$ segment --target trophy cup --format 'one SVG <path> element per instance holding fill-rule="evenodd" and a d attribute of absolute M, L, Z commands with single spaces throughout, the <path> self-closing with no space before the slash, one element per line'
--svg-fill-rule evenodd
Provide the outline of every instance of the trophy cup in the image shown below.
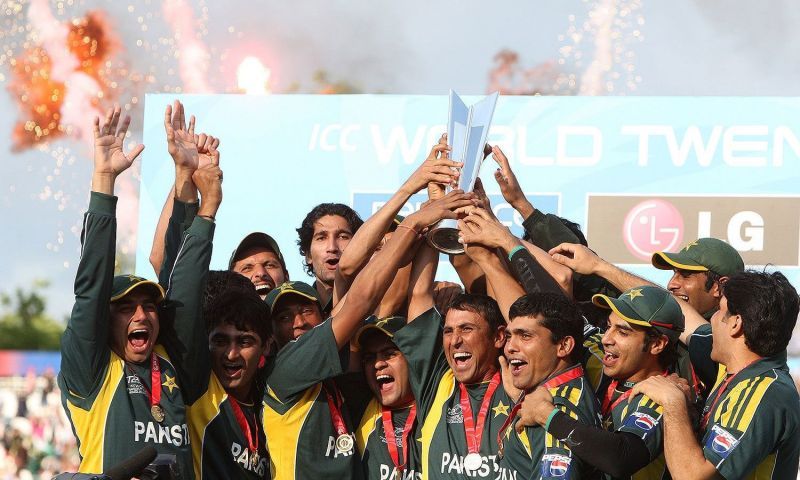
<path fill-rule="evenodd" d="M 484 148 L 498 96 L 497 91 L 468 108 L 457 94 L 451 90 L 449 97 L 449 110 L 447 132 L 448 145 L 452 148 L 450 158 L 455 161 L 464 162 L 457 187 L 466 192 L 472 191 L 484 158 Z M 444 253 L 452 255 L 464 253 L 464 247 L 458 241 L 457 219 L 445 219 L 428 231 L 427 240 L 431 246 Z"/>

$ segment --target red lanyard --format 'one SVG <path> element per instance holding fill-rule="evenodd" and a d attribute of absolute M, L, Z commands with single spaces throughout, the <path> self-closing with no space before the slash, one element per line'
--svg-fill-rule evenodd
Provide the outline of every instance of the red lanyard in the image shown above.
<path fill-rule="evenodd" d="M 601 409 L 603 418 L 607 418 L 613 411 L 615 407 L 628 398 L 632 392 L 630 389 L 624 392 L 612 403 L 611 401 L 614 392 L 617 388 L 618 384 L 618 380 L 612 380 L 603 399 L 603 403 Z M 670 373 L 666 370 L 660 374 L 662 376 L 666 376 Z"/>
<path fill-rule="evenodd" d="M 382 418 L 385 437 L 390 456 L 397 470 L 403 470 L 406 465 L 408 456 L 407 445 L 407 440 L 413 423 L 416 417 L 416 404 L 413 404 L 404 425 L 401 440 L 401 446 L 403 454 L 403 460 L 401 464 L 397 447 L 394 431 L 394 425 L 392 419 L 392 411 L 384 406 L 382 409 Z"/>
<path fill-rule="evenodd" d="M 151 391 L 149 391 L 151 408 L 156 406 L 160 406 L 161 393 L 160 368 L 157 355 L 153 353 L 151 356 Z"/>
<path fill-rule="evenodd" d="M 725 391 L 734 378 L 736 377 L 743 371 L 757 361 L 761 359 L 760 358 L 749 363 L 738 372 L 736 374 L 730 375 L 720 387 L 717 391 L 717 393 L 711 407 L 704 415 L 701 422 L 701 429 L 705 430 L 708 424 L 711 415 Z"/>
<path fill-rule="evenodd" d="M 486 418 L 492 397 L 500 382 L 501 377 L 499 372 L 494 374 L 483 397 L 477 419 L 474 420 L 467 390 L 463 383 L 459 384 L 461 393 L 460 402 L 463 418 L 463 422 L 467 441 L 467 445 L 469 453 L 479 453 Z"/>
<path fill-rule="evenodd" d="M 578 365 L 557 376 L 550 379 L 540 385 L 548 389 L 557 388 L 568 382 L 584 375 L 584 371 L 582 366 Z M 508 416 L 498 432 L 497 441 L 499 449 L 498 452 L 501 458 L 503 453 L 503 437 L 507 428 L 511 425 L 523 404 L 525 393 L 524 391 L 517 402 L 512 408 Z"/>
<path fill-rule="evenodd" d="M 257 453 L 259 441 L 258 436 L 258 422 L 254 421 L 255 434 L 253 435 L 248 422 L 245 417 L 242 409 L 237 400 L 229 395 L 227 396 L 237 422 L 242 431 L 245 435 L 248 443 L 249 450 L 253 453 Z"/>
<path fill-rule="evenodd" d="M 339 406 L 342 404 L 338 389 L 334 386 L 331 387 L 336 395 L 336 401 L 329 391 L 328 383 L 323 383 L 322 388 L 325 393 L 331 416 L 334 428 L 336 432 L 337 436 L 348 434 Z"/>

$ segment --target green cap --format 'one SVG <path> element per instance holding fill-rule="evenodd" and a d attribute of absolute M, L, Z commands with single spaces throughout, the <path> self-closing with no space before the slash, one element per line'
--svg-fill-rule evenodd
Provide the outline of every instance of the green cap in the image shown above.
<path fill-rule="evenodd" d="M 357 332 L 354 337 L 354 342 L 357 348 L 362 348 L 361 342 L 363 334 L 373 331 L 378 331 L 389 337 L 391 339 L 399 329 L 406 325 L 406 318 L 401 316 L 392 316 L 381 319 L 373 315 L 365 320 L 364 324 Z"/>
<path fill-rule="evenodd" d="M 315 302 L 319 305 L 318 293 L 315 288 L 305 282 L 295 281 L 289 281 L 278 286 L 269 292 L 264 300 L 272 310 L 279 299 L 285 295 L 297 295 Z M 322 309 L 321 304 L 320 306 L 320 312 Z"/>
<path fill-rule="evenodd" d="M 670 270 L 675 269 L 702 272 L 703 271 L 711 271 L 722 276 L 730 276 L 744 270 L 744 263 L 739 253 L 734 248 L 724 241 L 714 238 L 702 238 L 688 244 L 676 253 L 658 252 L 654 253 L 651 260 L 654 267 L 664 270 Z"/>
<path fill-rule="evenodd" d="M 155 295 L 157 304 L 161 302 L 165 299 L 165 293 L 162 287 L 157 283 L 135 275 L 120 275 L 114 277 L 112 285 L 112 295 L 110 301 L 114 302 L 121 299 L 137 288 L 149 288 Z"/>
<path fill-rule="evenodd" d="M 684 332 L 684 316 L 680 306 L 675 298 L 667 291 L 659 287 L 647 286 L 641 286 L 624 291 L 617 299 L 601 294 L 595 294 L 592 298 L 593 304 L 603 308 L 610 309 L 624 320 L 630 324 L 646 327 L 655 327 L 674 341 L 679 337 L 680 332 Z"/>
<path fill-rule="evenodd" d="M 253 232 L 243 238 L 230 257 L 228 269 L 232 270 L 236 262 L 242 258 L 242 254 L 249 249 L 255 247 L 262 247 L 267 249 L 273 251 L 278 258 L 284 271 L 286 271 L 285 261 L 276 241 L 268 234 L 261 232 Z"/>

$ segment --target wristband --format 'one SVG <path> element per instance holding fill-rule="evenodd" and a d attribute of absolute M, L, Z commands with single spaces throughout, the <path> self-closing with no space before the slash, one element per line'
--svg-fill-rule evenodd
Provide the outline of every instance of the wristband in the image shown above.
<path fill-rule="evenodd" d="M 396 229 L 403 228 L 407 229 L 412 232 L 415 236 L 419 237 L 420 235 L 420 233 L 418 232 L 413 228 L 409 226 L 402 224 L 400 224 L 396 226 Z"/>
<path fill-rule="evenodd" d="M 556 415 L 562 411 L 557 407 L 554 407 L 553 411 L 550 413 L 546 421 L 545 426 L 545 430 L 549 432 L 549 426 L 551 422 Z"/>
<path fill-rule="evenodd" d="M 508 258 L 510 262 L 515 253 L 521 250 L 525 249 L 526 248 L 522 245 L 518 245 L 515 247 L 509 252 L 508 257 Z"/>

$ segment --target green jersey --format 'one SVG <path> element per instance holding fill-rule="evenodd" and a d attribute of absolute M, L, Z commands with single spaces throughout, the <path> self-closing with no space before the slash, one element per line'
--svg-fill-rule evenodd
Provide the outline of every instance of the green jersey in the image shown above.
<path fill-rule="evenodd" d="M 669 480 L 671 477 L 666 467 L 666 463 L 663 452 L 663 431 L 662 422 L 663 408 L 646 396 L 640 394 L 629 400 L 625 392 L 632 388 L 632 385 L 625 385 L 622 390 L 613 389 L 611 398 L 605 402 L 612 407 L 609 416 L 603 419 L 608 429 L 613 431 L 630 433 L 642 439 L 650 455 L 650 463 L 630 477 L 631 480 Z M 607 480 L 615 479 L 613 477 L 606 475 Z"/>
<path fill-rule="evenodd" d="M 343 423 L 343 427 L 350 436 L 353 432 L 352 423 L 336 377 L 343 374 L 348 365 L 349 352 L 346 348 L 338 352 L 332 328 L 332 318 L 324 322 L 283 347 L 276 357 L 274 366 L 267 378 L 267 390 L 263 398 L 263 424 L 270 456 L 272 478 L 284 480 L 328 478 L 361 478 L 361 469 L 354 445 L 349 450 L 337 448 L 338 433 L 334 422 L 338 417 Z"/>
<path fill-rule="evenodd" d="M 522 434 L 517 433 L 512 423 L 502 432 L 503 454 L 499 462 L 499 472 L 495 478 L 519 480 L 560 478 L 567 479 L 592 478 L 595 470 L 574 455 L 567 444 L 555 438 L 542 427 L 526 427 Z M 559 372 L 543 383 L 552 396 L 554 405 L 568 415 L 587 425 L 599 426 L 599 410 L 596 399 L 580 365 L 576 365 L 563 372 Z"/>
<path fill-rule="evenodd" d="M 395 333 L 393 340 L 408 361 L 410 384 L 417 400 L 418 415 L 421 423 L 420 431 L 422 478 L 438 479 L 453 478 L 495 478 L 500 471 L 497 461 L 497 436 L 510 411 L 513 402 L 500 385 L 489 398 L 484 427 L 480 434 L 479 454 L 481 458 L 480 467 L 471 470 L 464 467 L 464 459 L 469 454 L 464 423 L 464 413 L 461 406 L 462 390 L 446 360 L 442 345 L 442 318 L 436 309 L 432 308 Z M 473 415 L 476 420 L 490 383 L 483 383 L 464 386 Z"/>
<path fill-rule="evenodd" d="M 422 478 L 422 471 L 420 461 L 419 422 L 415 419 L 406 432 L 406 452 L 403 448 L 403 435 L 412 407 L 390 410 L 394 441 L 398 461 L 402 466 L 399 476 L 395 476 L 396 466 L 389 450 L 389 443 L 386 437 L 383 419 L 383 408 L 377 400 L 373 399 L 367 407 L 356 432 L 356 439 L 364 472 L 365 478 L 371 480 L 417 480 Z"/>
<path fill-rule="evenodd" d="M 701 423 L 703 430 L 701 443 L 705 458 L 716 467 L 717 471 L 726 479 L 788 479 L 796 477 L 800 458 L 800 397 L 789 374 L 784 353 L 770 358 L 764 358 L 748 366 L 733 376 L 726 375 L 722 367 L 719 379 L 706 402 Z M 698 348 L 706 343 L 690 341 L 690 349 Z M 710 324 L 698 328 L 700 334 L 710 331 Z M 693 352 L 692 358 L 703 356 L 698 352 Z"/>
<path fill-rule="evenodd" d="M 193 358 L 182 345 L 171 339 L 153 349 L 160 371 L 154 384 L 150 361 L 140 365 L 125 361 L 109 349 L 110 302 L 113 276 L 116 228 L 116 198 L 92 191 L 89 208 L 84 218 L 82 238 L 82 252 L 75 283 L 75 304 L 61 343 L 62 363 L 58 379 L 62 394 L 62 402 L 77 438 L 81 459 L 80 472 L 98 473 L 127 459 L 146 445 L 153 445 L 159 453 L 175 455 L 182 478 L 193 478 L 190 437 L 185 414 L 185 394 L 181 383 Z M 180 258 L 175 264 L 172 276 L 177 279 L 191 275 L 193 265 L 209 265 L 214 224 L 197 218 L 188 230 Z M 158 423 L 151 413 L 151 393 L 154 389 L 160 392 L 164 419 Z M 167 300 L 188 297 L 185 284 L 177 285 L 168 292 Z M 160 340 L 172 337 L 167 328 L 162 326 Z M 177 332 L 188 337 L 192 332 Z"/>
<path fill-rule="evenodd" d="M 173 298 L 174 323 L 178 326 L 179 341 L 187 347 L 187 352 L 193 355 L 192 368 L 181 380 L 185 390 L 186 411 L 191 439 L 194 475 L 198 479 L 265 479 L 268 471 L 268 457 L 263 430 L 260 426 L 260 395 L 254 396 L 255 404 L 238 402 L 227 394 L 211 368 L 205 324 L 200 309 L 200 300 L 208 270 L 208 264 L 192 265 L 188 275 L 174 272 L 173 265 L 185 252 L 186 237 L 183 232 L 193 221 L 197 211 L 197 203 L 185 203 L 175 200 L 165 237 L 165 252 L 160 282 L 167 287 L 182 286 L 189 298 Z"/>

